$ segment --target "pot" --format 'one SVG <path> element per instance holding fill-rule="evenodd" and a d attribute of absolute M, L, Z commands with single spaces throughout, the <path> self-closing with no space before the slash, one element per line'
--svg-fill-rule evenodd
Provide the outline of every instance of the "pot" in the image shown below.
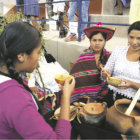
<path fill-rule="evenodd" d="M 129 105 L 131 102 L 131 100 L 125 99 L 118 99 L 120 100 L 116 100 L 113 106 L 109 108 L 106 114 L 106 120 L 114 129 L 122 134 L 129 135 L 136 135 L 140 134 L 140 103 L 136 103 L 136 104 L 133 110 L 130 115 L 126 115 L 125 112 L 129 106 Z"/>
<path fill-rule="evenodd" d="M 101 121 L 105 119 L 105 115 L 107 110 L 107 103 L 105 102 L 101 103 L 89 103 L 85 105 L 80 109 L 79 114 L 80 118 L 82 118 L 84 122 L 88 123 L 89 124 L 95 124 L 97 125 L 101 123 Z"/>

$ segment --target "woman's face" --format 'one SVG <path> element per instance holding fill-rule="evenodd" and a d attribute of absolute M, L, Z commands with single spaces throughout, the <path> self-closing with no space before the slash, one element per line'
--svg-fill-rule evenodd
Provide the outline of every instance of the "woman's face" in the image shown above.
<path fill-rule="evenodd" d="M 41 54 L 40 50 L 41 52 L 42 45 L 40 44 L 37 48 L 36 47 L 30 55 L 28 55 L 27 60 L 28 65 L 27 63 L 28 68 L 28 71 L 31 72 L 37 67 L 39 59 L 40 59 Z"/>
<path fill-rule="evenodd" d="M 105 45 L 106 41 L 101 33 L 99 33 L 97 34 L 92 36 L 91 41 L 90 39 L 90 44 L 94 51 L 98 53 L 100 53 Z"/>
<path fill-rule="evenodd" d="M 128 42 L 130 46 L 131 49 L 135 51 L 140 51 L 140 31 L 138 30 L 133 30 L 129 33 L 128 38 Z"/>
<path fill-rule="evenodd" d="M 34 69 L 38 66 L 38 62 L 40 58 L 41 54 L 40 55 L 41 48 L 41 44 L 36 48 L 34 49 L 30 55 L 29 55 L 25 53 L 24 52 L 23 59 L 24 61 L 22 63 L 18 63 L 17 67 L 16 67 L 18 72 L 24 71 L 27 72 L 33 72 Z"/>

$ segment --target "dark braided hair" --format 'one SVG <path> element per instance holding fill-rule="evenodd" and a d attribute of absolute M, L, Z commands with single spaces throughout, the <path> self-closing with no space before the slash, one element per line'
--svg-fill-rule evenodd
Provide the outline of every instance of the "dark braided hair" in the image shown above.
<path fill-rule="evenodd" d="M 15 69 L 15 63 L 17 60 L 17 55 L 21 53 L 25 53 L 29 55 L 33 52 L 34 49 L 38 47 L 38 46 L 41 41 L 41 35 L 39 31 L 33 26 L 28 23 L 24 22 L 13 22 L 7 25 L 6 26 L 3 32 L 1 33 L 0 38 L 0 67 L 5 66 L 7 67 L 8 73 L 9 74 L 6 74 L 2 72 L 0 72 L 2 74 L 8 76 L 13 79 L 15 79 L 18 83 L 22 84 L 25 88 L 27 90 L 32 94 L 32 93 L 29 87 L 23 83 L 23 81 L 19 74 Z M 40 110 L 40 106 L 38 103 L 37 98 L 36 100 L 39 107 L 39 112 Z"/>
<path fill-rule="evenodd" d="M 103 48 L 100 55 L 99 62 L 104 65 L 105 65 L 106 62 L 108 58 L 105 54 L 104 56 L 104 48 Z M 100 34 L 98 33 L 102 34 L 103 37 L 106 41 L 107 39 L 107 33 L 99 31 L 96 31 L 92 32 L 89 38 L 91 42 L 92 37 L 95 35 Z"/>
<path fill-rule="evenodd" d="M 44 55 L 47 62 L 48 63 L 53 63 L 51 62 L 55 63 L 56 61 L 56 60 L 51 54 L 47 53 L 47 52 L 44 46 L 42 46 L 42 47 L 44 51 Z"/>

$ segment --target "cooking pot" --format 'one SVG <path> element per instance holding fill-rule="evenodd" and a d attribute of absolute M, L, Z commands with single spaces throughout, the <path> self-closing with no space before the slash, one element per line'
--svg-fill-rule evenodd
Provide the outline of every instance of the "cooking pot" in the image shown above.
<path fill-rule="evenodd" d="M 101 103 L 89 103 L 85 105 L 80 109 L 79 114 L 80 118 L 85 122 L 91 124 L 96 124 L 96 125 L 100 124 L 102 120 L 104 120 L 107 109 L 107 103 L 105 102 Z"/>
<path fill-rule="evenodd" d="M 140 103 L 136 103 L 136 104 L 130 115 L 126 115 L 125 112 L 129 106 L 129 105 L 131 102 L 131 100 L 125 99 L 118 99 L 120 100 L 116 100 L 113 106 L 109 108 L 106 114 L 106 120 L 114 129 L 122 134 L 129 135 L 136 135 L 140 134 Z"/>

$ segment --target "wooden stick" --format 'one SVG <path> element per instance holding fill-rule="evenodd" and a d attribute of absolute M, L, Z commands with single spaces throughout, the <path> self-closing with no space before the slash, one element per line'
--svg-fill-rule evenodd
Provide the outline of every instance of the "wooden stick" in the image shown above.
<path fill-rule="evenodd" d="M 140 95 L 140 88 L 139 88 L 134 97 L 128 108 L 125 113 L 126 115 L 130 115 L 138 99 Z"/>
<path fill-rule="evenodd" d="M 107 74 L 108 79 L 110 79 L 110 75 L 108 73 L 103 67 L 101 64 L 100 67 L 102 70 L 103 71 Z"/>

